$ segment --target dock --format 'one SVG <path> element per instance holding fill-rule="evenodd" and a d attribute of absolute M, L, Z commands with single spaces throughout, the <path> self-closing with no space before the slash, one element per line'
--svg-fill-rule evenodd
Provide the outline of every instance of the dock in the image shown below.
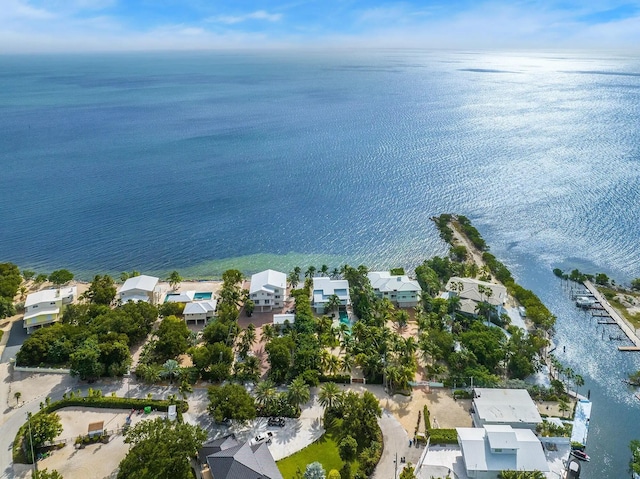
<path fill-rule="evenodd" d="M 584 286 L 592 293 L 594 298 L 602 307 L 621 329 L 626 336 L 633 344 L 633 346 L 623 346 L 617 347 L 621 351 L 640 351 L 640 340 L 633 329 L 628 324 L 613 307 L 611 307 L 607 301 L 602 296 L 595 286 L 589 281 L 585 281 Z"/>

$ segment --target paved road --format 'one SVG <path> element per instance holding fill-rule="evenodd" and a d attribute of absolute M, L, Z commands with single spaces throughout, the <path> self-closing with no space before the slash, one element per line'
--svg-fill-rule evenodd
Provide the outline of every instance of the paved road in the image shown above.
<path fill-rule="evenodd" d="M 381 458 L 373 474 L 373 479 L 395 479 L 406 464 L 410 462 L 415 466 L 424 450 L 424 447 L 409 447 L 409 436 L 402 426 L 389 411 L 383 410 L 382 416 L 379 422 L 380 427 L 382 431 L 384 443 L 384 450 Z M 396 475 L 396 453 L 398 458 L 397 476 Z M 401 457 L 405 457 L 405 464 L 401 463 Z"/>
<path fill-rule="evenodd" d="M 10 358 L 15 358 L 15 356 L 28 336 L 24 327 L 22 321 L 14 321 L 10 330 L 5 332 L 8 337 L 5 347 L 0 360 L 3 363 L 8 362 Z"/>

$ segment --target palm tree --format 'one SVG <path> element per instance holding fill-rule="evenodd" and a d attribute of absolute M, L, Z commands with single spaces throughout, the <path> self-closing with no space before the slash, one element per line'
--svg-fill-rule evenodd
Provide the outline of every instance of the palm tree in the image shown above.
<path fill-rule="evenodd" d="M 287 282 L 289 283 L 291 289 L 296 289 L 296 288 L 299 283 L 299 273 L 294 272 L 296 271 L 291 271 L 288 276 L 287 278 Z"/>
<path fill-rule="evenodd" d="M 297 410 L 299 410 L 300 406 L 310 400 L 310 396 L 309 387 L 301 377 L 298 377 L 291 382 L 288 389 L 287 394 L 287 401 L 291 406 Z"/>
<path fill-rule="evenodd" d="M 172 289 L 175 290 L 178 286 L 183 280 L 181 276 L 178 271 L 174 270 L 170 274 L 167 279 L 169 282 Z"/>
<path fill-rule="evenodd" d="M 180 372 L 180 367 L 177 361 L 172 359 L 168 359 L 163 365 L 160 373 L 161 377 L 169 377 L 171 384 L 174 378 L 178 376 Z"/>
<path fill-rule="evenodd" d="M 317 269 L 313 266 L 309 266 L 306 271 L 305 273 L 305 277 L 308 278 L 313 278 L 315 273 Z"/>
<path fill-rule="evenodd" d="M 342 393 L 338 386 L 334 382 L 329 382 L 322 385 L 319 392 L 318 397 L 318 402 L 322 407 L 331 409 L 339 403 Z"/>
<path fill-rule="evenodd" d="M 264 407 L 268 407 L 274 400 L 276 396 L 276 391 L 274 383 L 270 380 L 266 380 L 258 383 L 255 390 L 255 399 L 257 404 Z"/>
<path fill-rule="evenodd" d="M 405 328 L 407 326 L 409 319 L 409 315 L 406 311 L 402 310 L 398 310 L 393 317 L 393 319 L 396 323 L 398 328 L 401 329 Z"/>
<path fill-rule="evenodd" d="M 331 355 L 327 363 L 326 369 L 327 371 L 330 375 L 335 375 L 340 371 L 340 367 L 341 365 L 340 360 L 337 356 L 333 355 Z"/>
<path fill-rule="evenodd" d="M 271 324 L 264 324 L 266 325 L 262 326 L 261 339 L 262 342 L 268 342 L 276 336 L 276 332 L 274 326 Z"/>
<path fill-rule="evenodd" d="M 323 264 L 320 269 L 320 272 L 322 276 L 328 276 L 329 271 L 329 267 L 327 265 Z"/>
<path fill-rule="evenodd" d="M 331 278 L 334 279 L 338 279 L 340 276 L 340 271 L 338 268 L 334 268 L 331 273 Z"/>
<path fill-rule="evenodd" d="M 584 386 L 584 378 L 580 375 L 578 374 L 574 376 L 574 383 L 576 387 L 576 397 L 578 394 L 579 388 L 583 386 Z"/>
<path fill-rule="evenodd" d="M 570 408 L 568 403 L 563 399 L 561 399 L 560 401 L 559 399 L 558 405 L 559 411 L 564 414 L 564 413 L 568 412 Z"/>
<path fill-rule="evenodd" d="M 18 404 L 20 400 L 21 396 L 21 392 L 17 391 L 14 394 L 14 396 L 16 400 L 16 404 Z"/>
<path fill-rule="evenodd" d="M 334 293 L 334 294 L 330 295 L 326 304 L 325 309 L 327 311 L 337 311 L 341 305 L 342 304 L 340 299 L 338 295 Z"/>
<path fill-rule="evenodd" d="M 346 354 L 342 357 L 341 364 L 341 370 L 342 372 L 350 374 L 354 364 L 353 358 L 350 354 Z"/>

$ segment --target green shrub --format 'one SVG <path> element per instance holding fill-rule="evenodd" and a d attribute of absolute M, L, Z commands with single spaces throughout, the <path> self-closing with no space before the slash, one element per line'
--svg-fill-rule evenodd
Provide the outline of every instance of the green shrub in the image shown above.
<path fill-rule="evenodd" d="M 429 436 L 431 440 L 431 444 L 457 444 L 457 433 L 455 429 L 431 429 L 429 432 Z"/>

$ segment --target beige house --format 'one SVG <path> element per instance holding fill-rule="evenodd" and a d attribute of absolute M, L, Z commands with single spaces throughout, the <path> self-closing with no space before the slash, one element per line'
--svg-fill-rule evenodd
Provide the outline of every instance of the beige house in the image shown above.
<path fill-rule="evenodd" d="M 130 302 L 138 302 L 140 301 L 152 304 L 156 304 L 159 298 L 160 291 L 158 287 L 159 278 L 144 275 L 140 275 L 127 279 L 118 292 L 118 297 L 122 303 Z"/>
<path fill-rule="evenodd" d="M 482 302 L 486 302 L 496 307 L 496 311 L 499 316 L 503 311 L 503 307 L 507 300 L 507 290 L 503 285 L 476 280 L 471 278 L 451 277 L 447 283 L 445 290 L 448 292 L 457 294 L 460 298 L 461 311 L 470 314 L 476 314 L 475 308 L 478 303 Z"/>
<path fill-rule="evenodd" d="M 43 290 L 38 292 L 29 294 L 26 299 L 25 304 L 25 312 L 23 320 L 23 326 L 29 334 L 39 327 L 57 322 L 61 319 L 62 313 L 64 306 L 73 302 L 77 294 L 77 288 L 75 286 L 64 288 Z"/>
<path fill-rule="evenodd" d="M 383 299 L 386 298 L 396 305 L 403 308 L 415 307 L 418 303 L 418 299 L 419 295 L 422 290 L 418 282 L 410 279 L 405 275 L 391 275 L 390 272 L 371 272 L 367 274 L 376 297 Z"/>
<path fill-rule="evenodd" d="M 286 274 L 272 270 L 267 270 L 262 272 L 252 275 L 250 284 L 249 297 L 254 303 L 256 310 L 261 311 L 271 311 L 275 308 L 283 308 L 286 297 L 286 289 L 287 279 Z"/>

